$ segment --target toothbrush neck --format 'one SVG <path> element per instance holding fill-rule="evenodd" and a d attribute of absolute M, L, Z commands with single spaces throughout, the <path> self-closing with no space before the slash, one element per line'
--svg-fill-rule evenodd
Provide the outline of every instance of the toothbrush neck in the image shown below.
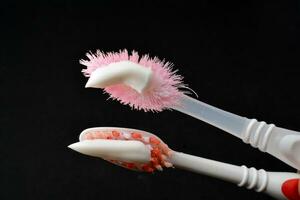
<path fill-rule="evenodd" d="M 234 165 L 216 161 L 204 158 L 191 155 L 179 152 L 173 152 L 170 158 L 171 163 L 176 167 L 197 173 L 213 177 L 220 179 L 237 184 L 241 182 L 243 174 L 243 169 L 239 166 Z"/>
<path fill-rule="evenodd" d="M 212 125 L 225 131 L 237 137 L 242 139 L 242 134 L 245 128 L 245 127 L 248 123 L 249 119 L 234 114 L 220 109 L 202 102 L 185 95 L 181 98 L 180 103 L 180 105 L 175 107 L 174 108 L 174 109 L 198 119 Z"/>

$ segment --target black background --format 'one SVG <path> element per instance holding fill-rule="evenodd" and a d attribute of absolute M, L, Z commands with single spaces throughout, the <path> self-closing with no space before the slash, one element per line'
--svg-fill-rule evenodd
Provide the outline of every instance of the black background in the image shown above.
<path fill-rule="evenodd" d="M 128 107 L 113 101 L 106 101 L 107 97 L 100 90 L 83 88 L 87 80 L 81 73 L 82 66 L 78 62 L 90 50 L 117 51 L 121 49 L 136 50 L 143 54 L 147 53 L 173 62 L 187 84 L 199 94 L 199 99 L 210 104 L 241 115 L 262 120 L 295 130 L 300 130 L 299 119 L 299 27 L 299 2 L 286 1 L 267 3 L 261 1 L 255 2 L 231 3 L 227 1 L 203 1 L 191 4 L 186 1 L 138 1 L 132 2 L 102 1 L 50 1 L 14 3 L 1 2 L 0 15 L 0 84 L 1 88 L 0 145 L 0 199 L 176 199 L 272 199 L 264 195 L 256 193 L 219 180 L 181 170 L 169 169 L 152 175 L 125 170 L 99 159 L 85 156 L 68 149 L 68 145 L 77 141 L 79 133 L 84 129 L 96 126 L 109 126 L 132 127 L 149 131 L 158 134 L 172 149 L 225 162 L 277 171 L 292 171 L 294 170 L 269 155 L 262 153 L 239 140 L 209 125 L 175 111 L 165 111 L 157 114 L 133 111 Z"/>

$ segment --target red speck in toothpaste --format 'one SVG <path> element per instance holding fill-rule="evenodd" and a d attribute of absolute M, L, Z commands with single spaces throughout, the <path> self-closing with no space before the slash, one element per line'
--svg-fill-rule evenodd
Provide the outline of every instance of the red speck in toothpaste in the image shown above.
<path fill-rule="evenodd" d="M 159 145 L 160 144 L 160 140 L 156 138 L 153 136 L 152 135 L 149 139 L 150 143 L 155 145 Z"/>
<path fill-rule="evenodd" d="M 117 131 L 112 131 L 112 136 L 116 138 L 120 137 L 120 133 Z"/>
<path fill-rule="evenodd" d="M 142 137 L 142 135 L 140 133 L 134 132 L 132 133 L 131 134 L 132 138 L 135 139 L 141 139 Z"/>

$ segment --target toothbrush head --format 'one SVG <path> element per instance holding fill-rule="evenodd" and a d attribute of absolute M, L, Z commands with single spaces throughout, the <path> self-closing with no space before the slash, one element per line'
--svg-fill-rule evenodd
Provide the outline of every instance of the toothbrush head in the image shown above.
<path fill-rule="evenodd" d="M 69 145 L 69 148 L 79 152 L 90 156 L 99 157 L 112 163 L 123 167 L 132 170 L 148 172 L 153 172 L 156 170 L 161 170 L 165 167 L 172 167 L 172 165 L 169 161 L 169 158 L 172 153 L 172 150 L 156 136 L 150 133 L 144 131 L 126 128 L 106 127 L 101 127 L 99 128 L 92 128 L 84 130 L 79 137 L 79 142 Z"/>
<path fill-rule="evenodd" d="M 172 63 L 159 60 L 157 57 L 151 58 L 147 55 L 141 56 L 136 52 L 134 51 L 130 54 L 125 50 L 118 52 L 104 53 L 98 50 L 95 54 L 90 53 L 86 54 L 89 60 L 80 60 L 80 63 L 86 66 L 88 68 L 82 70 L 85 76 L 90 77 L 85 87 L 103 88 L 105 92 L 109 94 L 112 99 L 116 99 L 122 103 L 130 106 L 135 109 L 147 111 L 161 111 L 165 109 L 170 109 L 175 106 L 179 105 L 179 97 L 183 95 L 184 91 L 179 90 L 182 88 L 187 88 L 182 81 L 182 76 L 176 75 L 176 71 L 172 71 Z"/>

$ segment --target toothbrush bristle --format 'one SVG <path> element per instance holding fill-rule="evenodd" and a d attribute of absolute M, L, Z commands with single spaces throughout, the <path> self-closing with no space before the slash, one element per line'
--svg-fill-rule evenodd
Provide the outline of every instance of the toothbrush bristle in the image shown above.
<path fill-rule="evenodd" d="M 153 73 L 149 87 L 142 94 L 133 89 L 132 88 L 122 84 L 114 85 L 104 88 L 104 91 L 109 94 L 111 98 L 119 101 L 123 104 L 128 105 L 137 110 L 152 111 L 161 111 L 165 109 L 170 109 L 175 106 L 179 105 L 179 99 L 185 92 L 178 89 L 183 88 L 187 88 L 182 81 L 182 76 L 174 74 L 177 71 L 172 71 L 172 63 L 159 60 L 157 57 L 151 58 L 147 55 L 141 56 L 136 52 L 134 51 L 130 54 L 125 50 L 117 52 L 104 53 L 98 50 L 95 54 L 87 53 L 88 60 L 80 60 L 80 63 L 86 66 L 87 68 L 82 70 L 85 76 L 89 77 L 97 68 L 104 67 L 112 63 L 123 61 L 130 61 L 151 69 Z"/>
<path fill-rule="evenodd" d="M 148 163 L 130 163 L 121 161 L 113 160 L 108 160 L 117 165 L 119 165 L 128 169 L 141 171 L 148 172 L 153 172 L 157 170 L 161 171 L 165 167 L 172 167 L 172 163 L 168 162 L 168 158 L 171 154 L 171 149 L 157 138 L 154 136 L 143 136 L 143 134 L 138 132 L 126 132 L 114 130 L 115 131 L 91 131 L 85 134 L 82 139 L 83 140 L 105 139 L 112 140 L 136 140 L 140 141 L 146 145 L 150 149 L 151 155 L 151 161 Z"/>

